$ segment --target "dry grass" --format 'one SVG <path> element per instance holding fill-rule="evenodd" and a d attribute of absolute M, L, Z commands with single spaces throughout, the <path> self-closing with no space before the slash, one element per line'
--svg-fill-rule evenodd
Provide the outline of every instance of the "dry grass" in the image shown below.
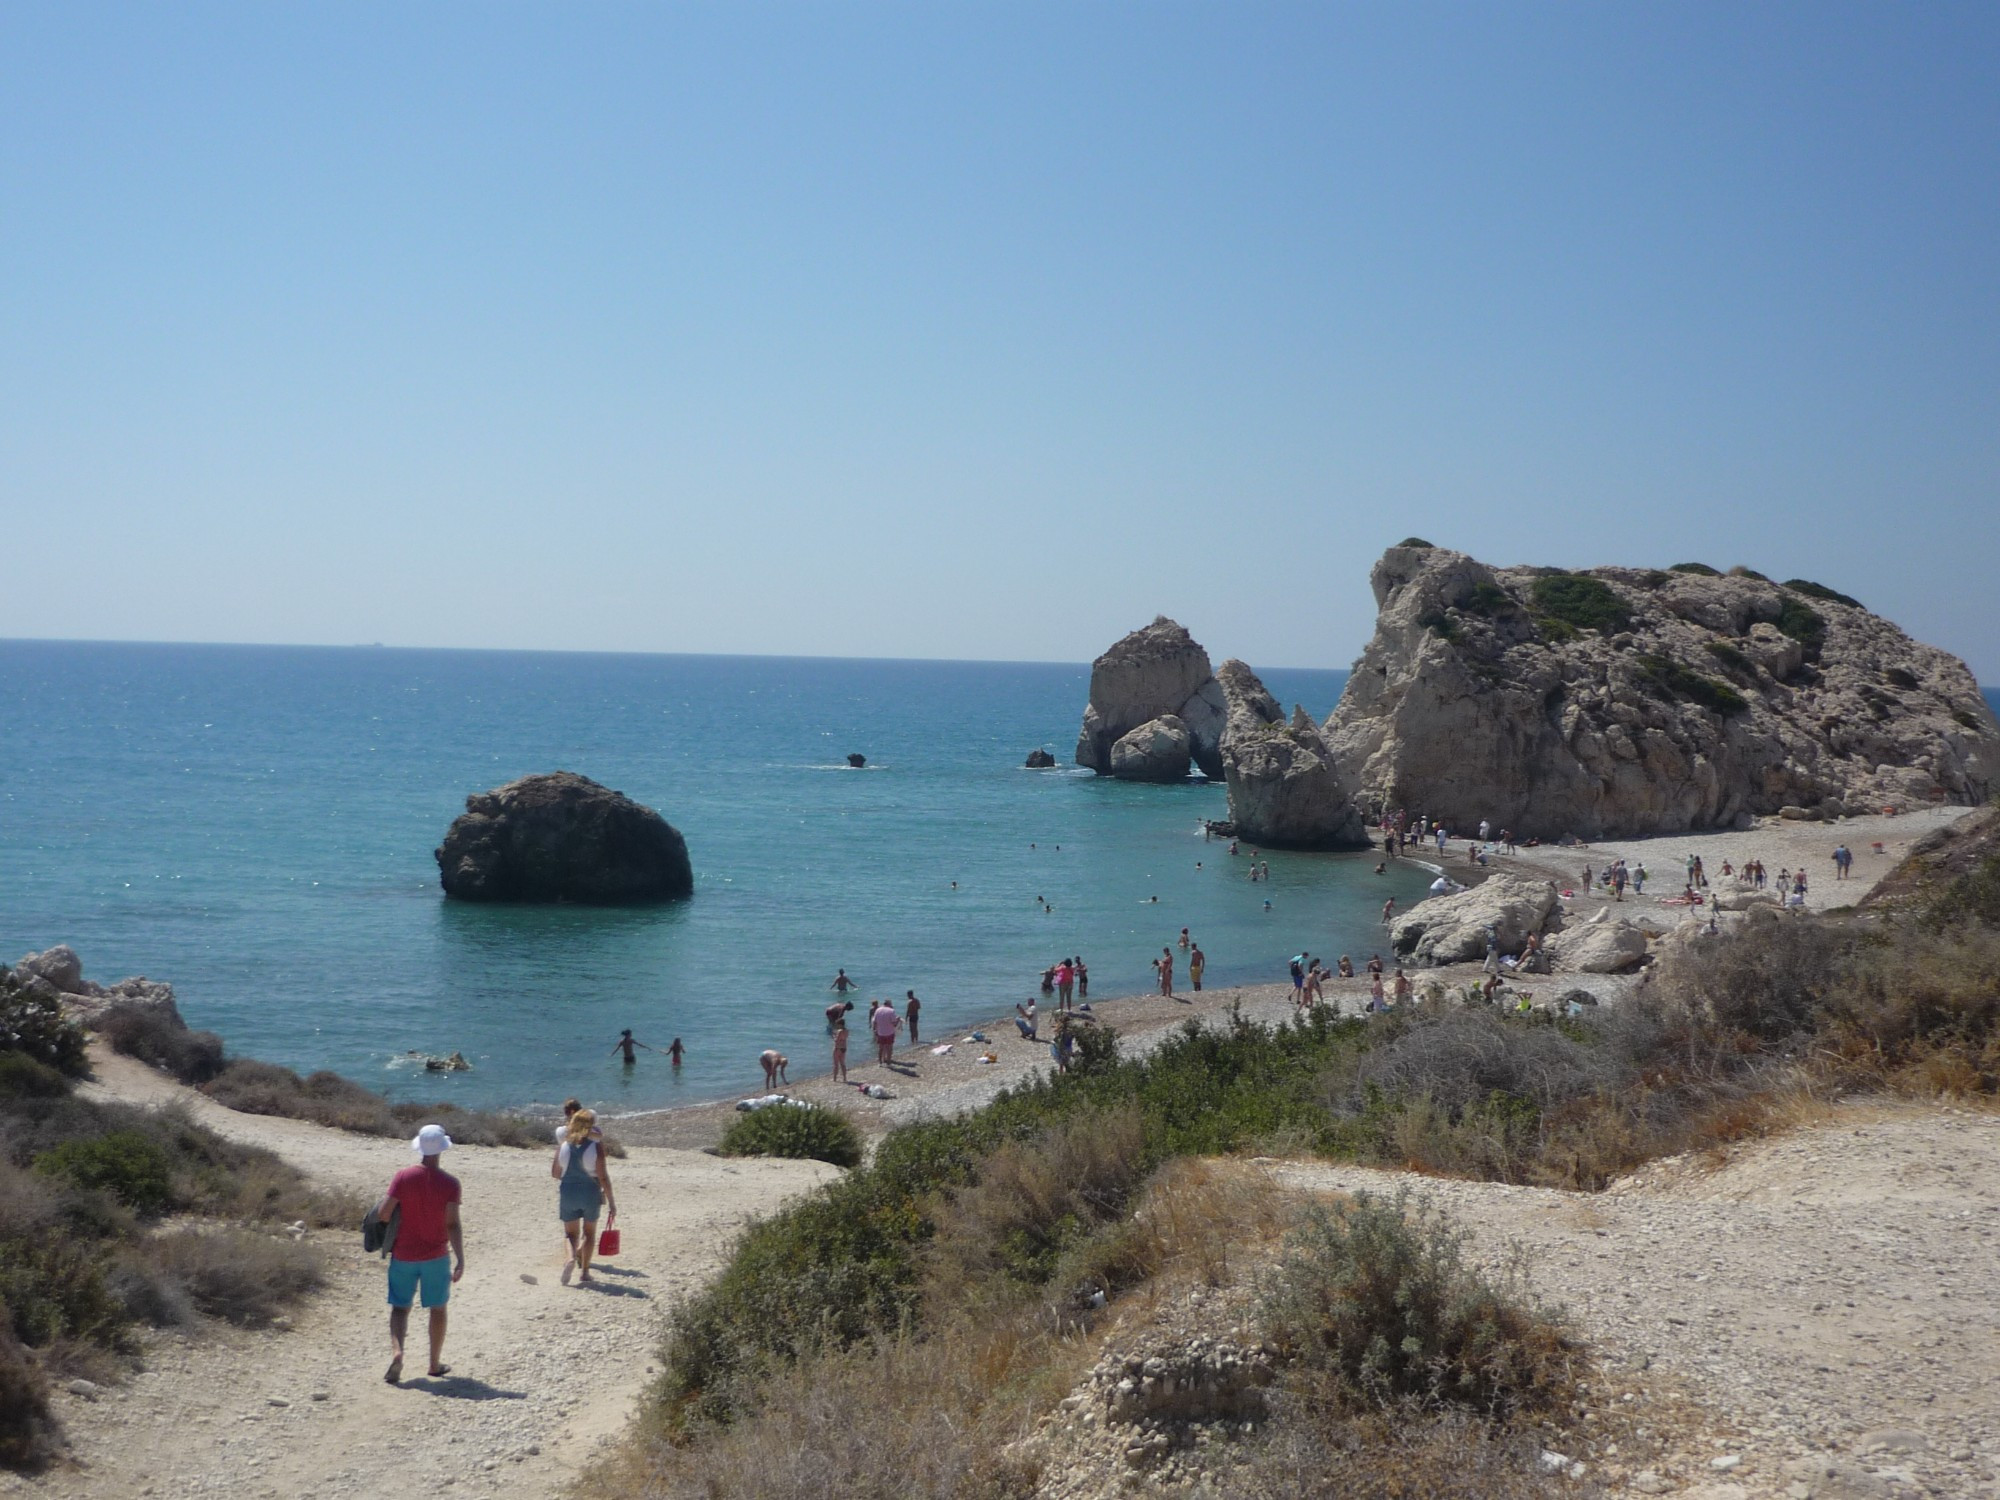
<path fill-rule="evenodd" d="M 165 1309 L 189 1304 L 200 1312 L 245 1327 L 263 1327 L 287 1307 L 324 1285 L 324 1265 L 317 1250 L 279 1235 L 230 1227 L 183 1228 L 151 1237 L 135 1252 L 138 1263 L 157 1272 L 150 1289 Z"/>

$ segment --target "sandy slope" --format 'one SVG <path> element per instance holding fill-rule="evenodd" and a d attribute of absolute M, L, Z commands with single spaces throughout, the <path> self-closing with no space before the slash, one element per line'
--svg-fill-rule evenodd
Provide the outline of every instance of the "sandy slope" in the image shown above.
<path fill-rule="evenodd" d="M 561 1244 L 546 1156 L 517 1150 L 458 1148 L 446 1159 L 464 1185 L 468 1269 L 454 1296 L 448 1378 L 389 1387 L 380 1379 L 388 1358 L 382 1264 L 360 1253 L 358 1232 L 319 1235 L 332 1264 L 331 1286 L 302 1310 L 289 1331 L 254 1334 L 220 1331 L 192 1342 L 170 1334 L 149 1344 L 144 1374 L 94 1400 L 59 1396 L 76 1463 L 37 1479 L 0 1482 L 0 1491 L 101 1500 L 174 1494 L 299 1497 L 413 1491 L 544 1498 L 558 1492 L 596 1443 L 625 1429 L 652 1362 L 661 1307 L 715 1268 L 736 1227 L 834 1171 L 817 1163 L 721 1159 L 698 1153 L 641 1147 L 612 1167 L 627 1244 L 598 1291 L 560 1286 Z M 402 1144 L 223 1110 L 127 1059 L 99 1054 L 96 1093 L 144 1102 L 178 1097 L 224 1135 L 272 1148 L 320 1180 L 372 1194 L 413 1157 Z"/>
<path fill-rule="evenodd" d="M 1522 1247 L 1530 1282 L 1548 1299 L 1565 1304 L 1612 1374 L 1615 1394 L 1664 1382 L 1691 1397 L 1712 1421 L 1632 1492 L 1741 1497 L 1992 1496 L 2000 1487 L 2000 1116 L 1927 1106 L 1867 1103 L 1841 1107 L 1823 1122 L 1722 1154 L 1655 1163 L 1601 1195 L 1432 1179 L 1322 1163 L 1274 1163 L 1271 1169 L 1294 1190 L 1362 1188 L 1390 1195 L 1405 1185 L 1434 1199 L 1476 1234 L 1476 1250 L 1500 1259 L 1510 1243 Z M 1640 1474 L 1601 1454 L 1593 1466 L 1621 1492 Z"/>

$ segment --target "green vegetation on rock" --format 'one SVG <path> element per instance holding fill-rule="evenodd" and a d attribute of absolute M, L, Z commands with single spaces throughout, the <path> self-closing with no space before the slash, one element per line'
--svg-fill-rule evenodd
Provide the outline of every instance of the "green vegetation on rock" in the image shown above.
<path fill-rule="evenodd" d="M 1780 613 L 1776 623 L 1778 630 L 1798 641 L 1810 651 L 1818 648 L 1824 639 L 1825 627 L 1824 619 L 1804 601 L 1789 593 L 1781 594 Z"/>
<path fill-rule="evenodd" d="M 1645 679 L 1676 698 L 1695 703 L 1725 716 L 1732 716 L 1747 711 L 1749 703 L 1741 694 L 1726 684 L 1704 676 L 1665 656 L 1646 654 L 1637 659 L 1638 670 Z"/>
<path fill-rule="evenodd" d="M 1408 537 L 1396 545 L 1403 548 L 1425 550 L 1436 550 L 1433 544 L 1418 537 Z"/>
<path fill-rule="evenodd" d="M 1858 599 L 1814 582 L 1802 579 L 1786 580 L 1783 587 L 1811 597 L 1857 608 L 1865 608 Z"/>
<path fill-rule="evenodd" d="M 1721 571 L 1708 565 L 1696 562 L 1685 562 L 1672 565 L 1667 571 L 1707 577 L 1722 577 Z"/>
<path fill-rule="evenodd" d="M 1577 630 L 1593 630 L 1610 633 L 1626 629 L 1630 623 L 1630 611 L 1618 594 L 1602 580 L 1579 574 L 1557 573 L 1536 577 L 1530 589 L 1537 623 L 1552 619 Z"/>

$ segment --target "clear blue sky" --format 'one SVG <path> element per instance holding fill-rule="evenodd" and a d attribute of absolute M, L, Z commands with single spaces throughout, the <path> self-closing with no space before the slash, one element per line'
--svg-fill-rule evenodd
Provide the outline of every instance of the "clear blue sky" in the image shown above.
<path fill-rule="evenodd" d="M 2000 677 L 2000 5 L 737 4 L 7 5 L 0 12 L 0 635 L 1080 659 L 1163 610 L 1212 648 L 1266 665 L 1346 666 L 1372 624 L 1366 570 L 1382 546 L 1413 532 L 1497 562 L 1736 564 L 1827 582 Z"/>

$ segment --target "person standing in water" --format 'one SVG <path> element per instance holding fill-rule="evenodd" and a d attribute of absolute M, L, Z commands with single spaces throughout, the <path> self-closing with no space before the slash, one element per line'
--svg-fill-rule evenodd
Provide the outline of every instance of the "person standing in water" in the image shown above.
<path fill-rule="evenodd" d="M 1076 986 L 1075 994 L 1079 1000 L 1087 998 L 1088 990 L 1088 973 L 1086 965 L 1080 956 L 1072 957 L 1072 964 Z"/>
<path fill-rule="evenodd" d="M 919 1042 L 919 1017 L 922 1003 L 912 990 L 906 990 L 906 1002 L 904 1013 L 909 1030 L 910 1041 L 913 1046 Z"/>
<path fill-rule="evenodd" d="M 672 1068 L 677 1071 L 682 1067 L 685 1049 L 680 1037 L 675 1036 L 667 1050 Z"/>
<path fill-rule="evenodd" d="M 830 984 L 829 988 L 836 993 L 843 996 L 851 990 L 858 987 L 845 973 L 844 968 L 839 968 L 835 980 Z"/>
<path fill-rule="evenodd" d="M 624 1029 L 612 1050 L 623 1055 L 624 1064 L 629 1067 L 635 1064 L 635 1047 L 657 1052 L 657 1050 L 635 1039 L 630 1029 Z"/>
<path fill-rule="evenodd" d="M 568 1250 L 560 1281 L 567 1286 L 577 1273 L 582 1285 L 591 1285 L 590 1265 L 596 1249 L 598 1218 L 609 1207 L 607 1227 L 616 1226 L 616 1208 L 608 1166 L 608 1154 L 595 1134 L 595 1111 L 585 1108 L 573 1114 L 551 1166 L 551 1176 L 559 1182 L 559 1219 L 563 1225 Z"/>
<path fill-rule="evenodd" d="M 1163 947 L 1162 956 L 1159 962 L 1159 970 L 1161 994 L 1169 998 L 1173 998 L 1173 984 L 1174 958 L 1170 947 Z"/>

